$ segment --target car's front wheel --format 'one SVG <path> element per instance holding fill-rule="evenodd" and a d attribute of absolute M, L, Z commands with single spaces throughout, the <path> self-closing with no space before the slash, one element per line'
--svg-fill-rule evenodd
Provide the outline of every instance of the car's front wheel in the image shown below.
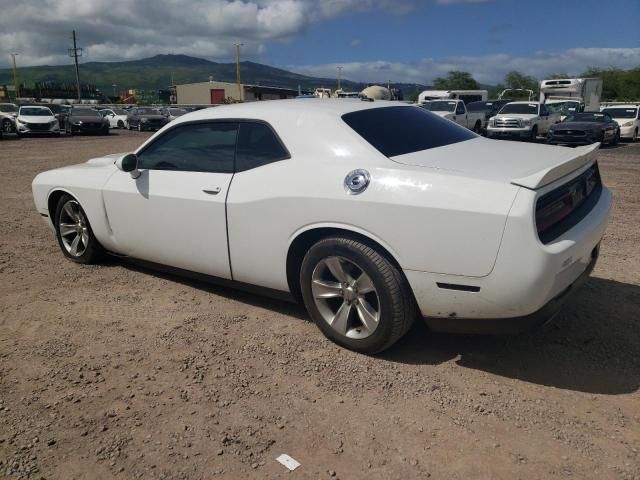
<path fill-rule="evenodd" d="M 4 133 L 12 133 L 14 129 L 14 126 L 12 121 L 8 119 L 4 118 L 6 119 L 3 119 L 1 128 Z"/>
<path fill-rule="evenodd" d="M 387 349 L 403 336 L 412 324 L 416 314 L 415 301 L 406 280 L 398 267 L 383 255 L 358 240 L 345 237 L 331 237 L 319 241 L 308 251 L 303 260 L 300 276 L 301 291 L 307 311 L 325 336 L 341 346 L 363 353 L 373 354 Z"/>
<path fill-rule="evenodd" d="M 85 213 L 77 200 L 69 195 L 65 194 L 59 199 L 56 210 L 54 220 L 58 242 L 62 251 L 65 256 L 75 262 L 79 263 L 88 264 L 95 263 L 101 259 L 104 253 L 104 250 L 95 237 Z"/>

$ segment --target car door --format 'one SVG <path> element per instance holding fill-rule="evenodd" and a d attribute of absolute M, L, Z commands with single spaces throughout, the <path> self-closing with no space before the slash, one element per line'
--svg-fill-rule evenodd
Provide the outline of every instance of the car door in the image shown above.
<path fill-rule="evenodd" d="M 130 174 L 118 170 L 108 181 L 103 190 L 104 203 L 115 243 L 122 254 L 148 261 L 223 278 L 231 279 L 227 239 L 226 198 L 233 175 L 238 124 L 233 122 L 205 121 L 179 125 L 167 131 L 138 152 L 138 167 L 141 173 L 135 180 Z"/>
<path fill-rule="evenodd" d="M 539 128 L 539 133 L 542 134 L 546 133 L 549 129 L 551 125 L 551 116 L 545 105 L 540 105 L 539 110 L 539 116 L 541 120 L 541 128 Z"/>
<path fill-rule="evenodd" d="M 468 121 L 466 109 L 463 103 L 461 102 L 457 102 L 455 113 L 455 117 L 456 123 L 465 127 L 468 127 Z"/>
<path fill-rule="evenodd" d="M 615 139 L 617 131 L 617 125 L 607 113 L 603 114 L 604 118 L 604 133 L 603 137 L 606 141 L 610 141 Z"/>

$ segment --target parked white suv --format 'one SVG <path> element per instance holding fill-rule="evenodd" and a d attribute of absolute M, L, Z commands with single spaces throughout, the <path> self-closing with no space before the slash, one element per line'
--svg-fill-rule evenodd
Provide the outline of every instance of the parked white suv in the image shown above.
<path fill-rule="evenodd" d="M 636 104 L 630 104 L 628 105 L 620 105 L 604 108 L 601 112 L 607 113 L 620 125 L 620 138 L 635 141 L 638 139 L 640 127 L 640 105 Z"/>
<path fill-rule="evenodd" d="M 490 119 L 487 129 L 487 136 L 490 138 L 507 138 L 528 139 L 533 140 L 541 135 L 545 135 L 551 126 L 561 121 L 561 116 L 560 112 L 550 112 L 545 105 L 538 102 L 519 101 L 521 102 L 512 102 L 505 105 L 498 114 Z"/>
<path fill-rule="evenodd" d="M 419 105 L 420 107 L 430 111 L 442 117 L 452 121 L 477 133 L 481 132 L 484 119 L 485 119 L 484 113 L 469 112 L 466 107 L 465 103 L 461 100 L 433 100 Z"/>

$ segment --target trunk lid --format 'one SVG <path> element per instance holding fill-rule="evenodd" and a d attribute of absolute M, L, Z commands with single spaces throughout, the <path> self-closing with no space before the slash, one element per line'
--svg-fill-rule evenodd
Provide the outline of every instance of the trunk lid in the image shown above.
<path fill-rule="evenodd" d="M 407 165 L 437 170 L 446 173 L 456 174 L 484 180 L 509 183 L 530 189 L 537 189 L 543 187 L 593 161 L 600 143 L 572 149 L 563 147 L 516 142 L 492 140 L 479 137 L 478 138 L 445 146 L 392 157 L 393 161 Z"/>

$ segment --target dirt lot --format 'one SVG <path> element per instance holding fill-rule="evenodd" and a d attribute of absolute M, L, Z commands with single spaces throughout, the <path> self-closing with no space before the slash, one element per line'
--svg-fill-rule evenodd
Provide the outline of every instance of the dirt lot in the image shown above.
<path fill-rule="evenodd" d="M 472 479 L 557 478 L 640 479 L 640 144 L 604 149 L 599 157 L 604 180 L 615 192 L 615 209 L 593 278 L 573 297 L 555 322 L 527 335 L 497 338 L 430 334 L 421 322 L 391 350 L 379 357 L 366 357 L 338 348 L 324 339 L 299 306 L 162 275 L 114 261 L 102 266 L 81 267 L 64 259 L 52 235 L 32 206 L 30 183 L 37 172 L 136 147 L 148 134 L 121 132 L 108 137 L 6 140 L 0 142 L 0 477 L 61 479 L 100 478 L 209 479 L 213 478 Z M 274 459 L 285 452 L 303 464 L 291 474 Z"/>

